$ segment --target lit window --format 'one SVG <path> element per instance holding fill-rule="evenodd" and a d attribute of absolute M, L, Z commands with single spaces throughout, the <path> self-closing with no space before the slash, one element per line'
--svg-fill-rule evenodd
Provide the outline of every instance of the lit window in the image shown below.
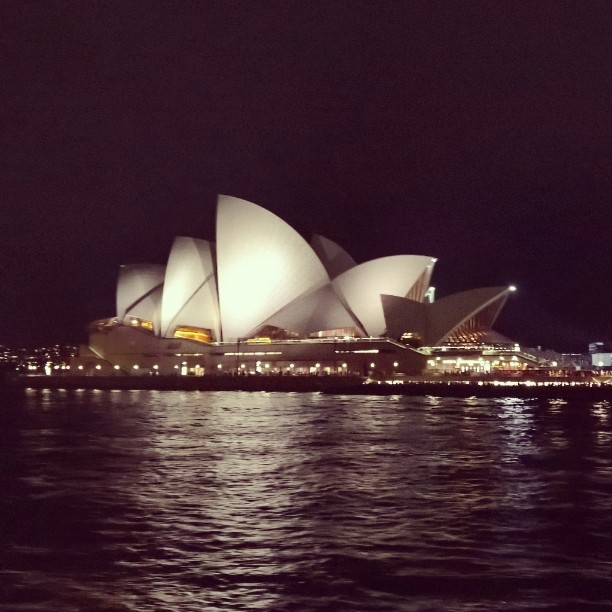
<path fill-rule="evenodd" d="M 205 343 L 212 343 L 212 332 L 210 329 L 188 326 L 178 326 L 175 330 L 173 336 L 175 338 L 180 338 Z"/>

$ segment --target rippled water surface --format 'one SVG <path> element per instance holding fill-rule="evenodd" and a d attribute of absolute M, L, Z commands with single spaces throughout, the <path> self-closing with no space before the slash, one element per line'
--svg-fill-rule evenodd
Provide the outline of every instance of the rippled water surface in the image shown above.
<path fill-rule="evenodd" d="M 596 610 L 612 608 L 612 405 L 608 402 L 586 403 L 505 399 L 490 400 L 260 393 L 27 391 L 22 398 L 0 397 L 0 609 L 14 611 L 127 610 Z"/>

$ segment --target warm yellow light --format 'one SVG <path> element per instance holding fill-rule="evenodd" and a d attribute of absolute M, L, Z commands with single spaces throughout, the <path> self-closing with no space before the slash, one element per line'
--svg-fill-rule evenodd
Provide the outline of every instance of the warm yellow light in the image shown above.
<path fill-rule="evenodd" d="M 269 337 L 258 337 L 254 338 L 250 338 L 246 340 L 247 344 L 257 344 L 261 343 L 268 344 L 272 342 L 271 338 Z"/>
<path fill-rule="evenodd" d="M 212 332 L 210 329 L 188 326 L 178 326 L 175 330 L 173 336 L 175 338 L 180 338 L 205 343 L 212 343 Z"/>

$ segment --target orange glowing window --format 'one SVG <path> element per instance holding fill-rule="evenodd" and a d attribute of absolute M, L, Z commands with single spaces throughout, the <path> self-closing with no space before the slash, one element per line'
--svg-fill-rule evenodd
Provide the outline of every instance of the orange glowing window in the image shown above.
<path fill-rule="evenodd" d="M 210 329 L 188 326 L 180 326 L 175 329 L 173 337 L 191 340 L 204 343 L 212 343 L 212 332 Z"/>

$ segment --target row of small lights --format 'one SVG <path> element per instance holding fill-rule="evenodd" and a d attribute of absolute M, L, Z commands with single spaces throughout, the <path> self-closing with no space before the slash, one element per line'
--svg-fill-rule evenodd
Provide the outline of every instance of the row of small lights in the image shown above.
<path fill-rule="evenodd" d="M 141 369 L 140 368 L 139 364 L 135 364 L 131 367 L 135 370 Z M 321 368 L 321 363 L 316 363 L 314 367 L 317 369 Z M 348 363 L 343 363 L 341 367 L 344 369 L 348 368 Z M 270 363 L 266 363 L 263 368 L 270 369 Z M 158 370 L 159 366 L 157 364 L 152 366 L 152 369 Z M 94 367 L 98 370 L 102 369 L 102 366 L 99 364 Z M 120 369 L 120 365 L 115 365 L 112 367 L 116 370 Z M 244 363 L 240 365 L 240 369 L 245 369 L 246 365 Z M 369 364 L 371 368 L 375 368 L 375 363 L 373 362 Z M 294 369 L 295 365 L 291 363 L 288 369 Z M 222 364 L 218 364 L 217 367 L 220 371 L 223 367 Z M 399 363 L 394 361 L 393 367 L 398 367 Z M 61 369 L 70 369 L 70 366 L 62 366 Z M 256 367 L 261 367 L 261 362 L 256 362 Z M 83 365 L 79 365 L 77 369 L 83 370 Z M 198 363 L 194 368 L 198 369 L 201 367 Z M 179 365 L 174 365 L 174 369 L 178 369 Z M 186 366 L 188 362 L 183 362 L 182 365 Z M 59 368 L 59 366 L 55 366 L 55 370 Z"/>

